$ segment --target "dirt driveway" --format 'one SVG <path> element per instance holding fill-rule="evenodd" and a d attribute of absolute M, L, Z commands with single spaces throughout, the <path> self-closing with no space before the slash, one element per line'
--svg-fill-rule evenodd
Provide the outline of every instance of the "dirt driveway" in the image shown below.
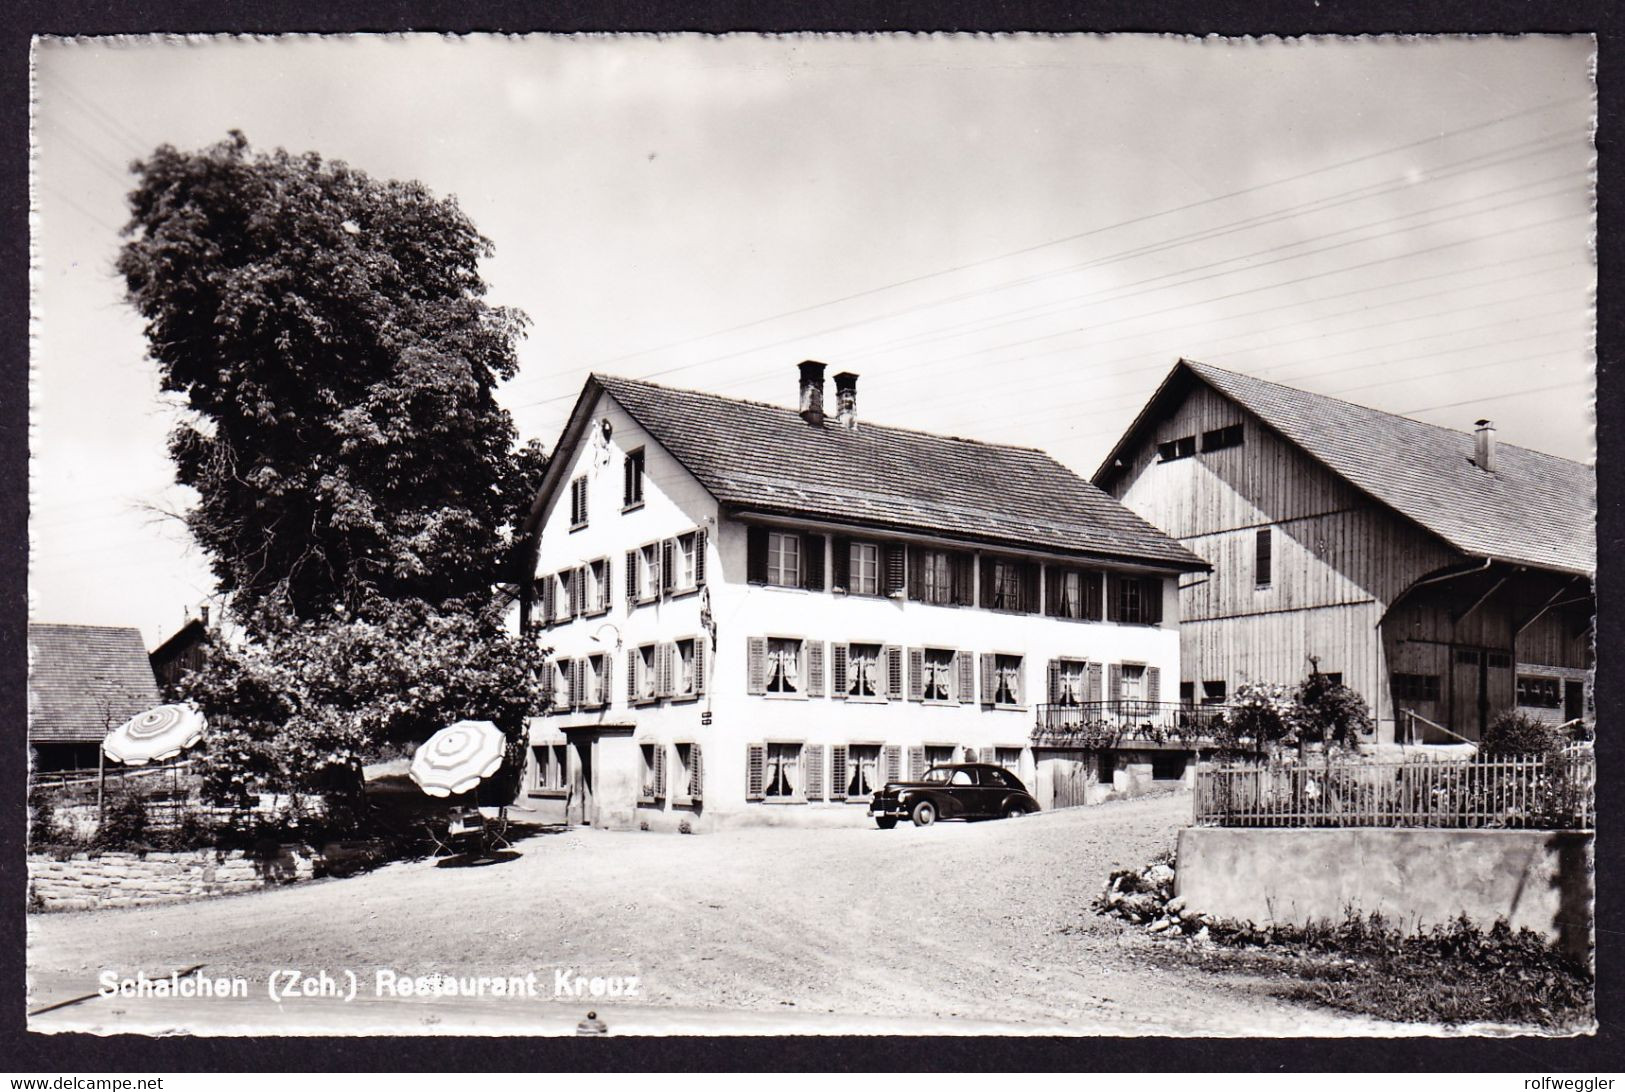
<path fill-rule="evenodd" d="M 209 976 L 242 975 L 253 983 L 249 1000 L 177 1007 L 100 997 L 37 1018 L 34 1026 L 115 1031 L 152 1018 L 201 1031 L 252 1028 L 297 1030 L 292 1001 L 272 1006 L 262 984 L 274 969 L 359 974 L 359 1005 L 318 998 L 305 1007 L 321 1031 L 379 1025 L 454 1031 L 486 1011 L 488 1030 L 569 1030 L 588 1005 L 643 1030 L 853 1030 L 850 1018 L 871 1018 L 873 1030 L 1022 1030 L 1134 1035 L 1371 1034 L 1395 1028 L 1273 1000 L 1255 982 L 1216 979 L 1145 957 L 1146 936 L 1087 909 L 1111 868 L 1135 866 L 1168 847 L 1189 816 L 1190 798 L 1182 794 L 988 823 L 835 830 L 755 829 L 699 836 L 573 830 L 524 839 L 510 861 L 452 869 L 428 861 L 391 865 L 369 874 L 245 896 L 147 908 L 30 917 L 31 1010 L 94 991 L 101 970 L 155 975 L 203 964 Z M 409 976 L 537 973 L 546 1004 L 371 998 L 378 967 Z M 557 996 L 560 970 L 570 978 L 639 979 L 636 998 Z"/>

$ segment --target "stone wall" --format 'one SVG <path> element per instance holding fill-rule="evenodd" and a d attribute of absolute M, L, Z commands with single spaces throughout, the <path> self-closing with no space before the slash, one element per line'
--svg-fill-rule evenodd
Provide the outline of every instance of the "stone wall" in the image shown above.
<path fill-rule="evenodd" d="M 28 857 L 29 906 L 46 910 L 92 909 L 141 905 L 251 891 L 312 878 L 315 870 L 315 858 L 302 847 L 283 847 L 273 858 L 237 851 L 149 852 L 145 854 L 109 852 L 92 856 L 81 852 L 59 860 L 53 856 L 32 854 Z"/>
<path fill-rule="evenodd" d="M 1357 828 L 1297 829 L 1187 827 L 1179 833 L 1175 890 L 1189 908 L 1221 918 L 1299 924 L 1312 920 L 1342 921 L 1348 908 L 1363 913 L 1380 912 L 1391 923 L 1406 930 L 1446 923 L 1463 914 L 1484 927 L 1503 917 L 1515 928 L 1526 927 L 1560 942 L 1569 954 L 1582 958 L 1591 945 L 1593 848 L 1589 832 Z"/>

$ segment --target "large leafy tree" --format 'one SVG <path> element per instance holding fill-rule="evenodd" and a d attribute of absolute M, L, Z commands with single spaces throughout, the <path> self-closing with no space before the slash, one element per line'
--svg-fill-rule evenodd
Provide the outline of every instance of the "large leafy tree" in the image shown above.
<path fill-rule="evenodd" d="M 494 400 L 494 387 L 516 372 L 516 343 L 528 321 L 520 311 L 489 305 L 477 265 L 492 249 L 452 198 L 437 198 L 416 182 L 383 181 L 314 154 L 256 153 L 239 132 L 196 153 L 163 146 L 134 167 L 139 182 L 129 197 L 131 217 L 118 263 L 166 390 L 182 395 L 189 413 L 169 440 L 178 480 L 200 494 L 187 522 L 249 632 L 363 610 L 369 601 L 421 600 L 435 607 L 489 594 L 511 545 L 503 532 L 515 524 L 543 463 L 539 447 L 518 448 L 510 415 Z"/>

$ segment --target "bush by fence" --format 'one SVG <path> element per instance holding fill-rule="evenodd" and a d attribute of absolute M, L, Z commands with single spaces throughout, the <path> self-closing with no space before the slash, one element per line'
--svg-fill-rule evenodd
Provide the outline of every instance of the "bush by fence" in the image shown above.
<path fill-rule="evenodd" d="M 1594 817 L 1595 759 L 1588 748 L 1553 753 L 1458 760 L 1422 759 L 1372 761 L 1331 759 L 1294 765 L 1205 765 L 1197 770 L 1195 790 L 1195 817 L 1197 824 L 1248 827 L 1390 827 L 1591 829 Z"/>

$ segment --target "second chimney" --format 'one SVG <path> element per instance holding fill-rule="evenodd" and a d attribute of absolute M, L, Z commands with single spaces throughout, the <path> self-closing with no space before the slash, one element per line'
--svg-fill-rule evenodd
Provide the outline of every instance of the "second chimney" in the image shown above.
<path fill-rule="evenodd" d="M 807 359 L 799 364 L 799 413 L 809 424 L 820 428 L 824 422 L 824 408 L 823 404 L 825 363 Z"/>
<path fill-rule="evenodd" d="M 1491 420 L 1481 419 L 1476 422 L 1475 435 L 1475 463 L 1482 470 L 1494 473 L 1495 449 L 1495 429 Z"/>
<path fill-rule="evenodd" d="M 849 372 L 841 372 L 834 376 L 837 400 L 837 414 L 840 425 L 847 429 L 857 429 L 856 403 L 856 385 L 859 375 Z"/>

